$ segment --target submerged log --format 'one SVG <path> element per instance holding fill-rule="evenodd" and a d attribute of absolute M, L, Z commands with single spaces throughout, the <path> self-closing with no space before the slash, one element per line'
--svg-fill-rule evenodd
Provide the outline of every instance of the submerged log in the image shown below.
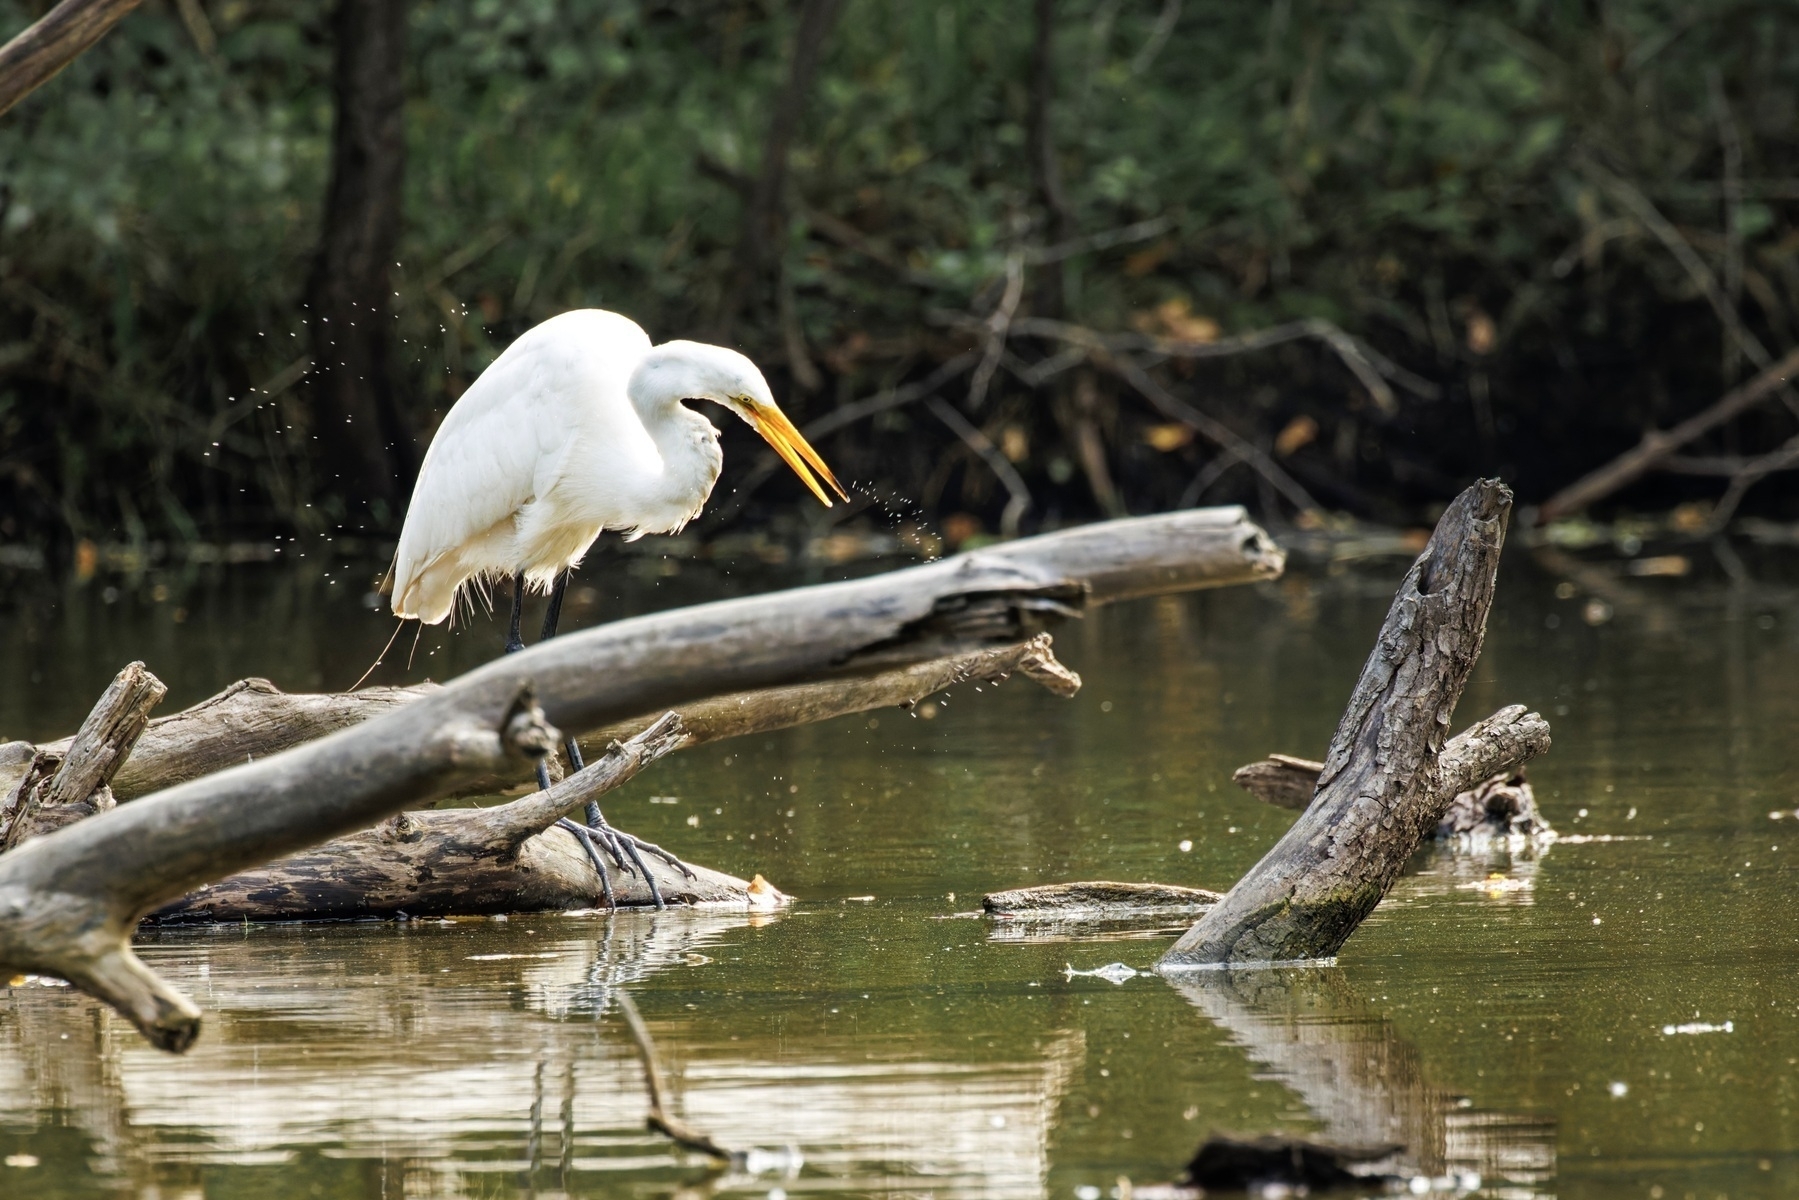
<path fill-rule="evenodd" d="M 518 761 L 550 754 L 563 729 L 578 731 L 719 694 L 853 675 L 1020 641 L 1090 606 L 1131 597 L 1274 577 L 1284 564 L 1281 554 L 1238 508 L 1108 522 L 989 548 L 882 576 L 725 601 L 625 620 L 564 636 L 498 659 L 395 711 L 277 754 L 181 784 L 33 840 L 0 857 L 0 966 L 60 976 L 117 1008 L 157 1045 L 177 1052 L 191 1044 L 199 1029 L 199 1011 L 132 955 L 128 939 L 139 918 L 206 883 L 367 825 Z"/>
<path fill-rule="evenodd" d="M 1511 491 L 1493 479 L 1472 485 L 1451 504 L 1400 587 L 1330 746 L 1314 800 L 1285 835 L 1160 961 L 1163 970 L 1227 963 L 1297 960 L 1332 956 L 1386 894 L 1421 841 L 1434 830 L 1454 796 L 1548 748 L 1547 723 L 1520 708 L 1506 709 L 1462 734 L 1457 756 L 1438 761 L 1451 716 L 1482 646 L 1511 499 Z"/>
<path fill-rule="evenodd" d="M 1500 772 L 1453 796 L 1434 833 L 1439 840 L 1497 835 L 1546 836 L 1553 832 L 1535 806 L 1533 790 L 1522 767 Z M 1287 810 L 1302 811 L 1311 803 L 1324 764 L 1277 753 L 1237 769 L 1232 780 L 1261 801 Z M 1453 739 L 1442 751 L 1446 757 L 1456 750 Z"/>
<path fill-rule="evenodd" d="M 1223 894 L 1202 889 L 1170 884 L 1088 881 L 1074 883 L 1042 885 L 989 893 L 983 897 L 983 911 L 998 917 L 1065 919 L 1071 917 L 1104 918 L 1110 916 L 1146 913 L 1185 911 L 1207 908 L 1221 900 Z"/>
<path fill-rule="evenodd" d="M 1073 695 L 1081 680 L 1055 660 L 1048 634 L 1015 645 L 940 659 L 853 679 L 814 683 L 715 698 L 662 717 L 605 750 L 584 770 L 551 788 L 494 808 L 404 812 L 386 822 L 202 887 L 151 915 L 157 922 L 322 919 L 555 911 L 600 905 L 603 893 L 597 874 L 575 836 L 555 822 L 626 782 L 656 758 L 690 746 L 885 707 L 911 705 L 938 690 L 965 682 L 998 682 L 1020 673 L 1064 697 Z M 644 860 L 667 903 L 772 907 L 787 899 L 770 886 L 759 890 L 742 879 L 696 865 L 694 879 L 650 854 Z M 612 881 L 619 907 L 649 906 L 654 901 L 644 878 L 614 870 Z"/>

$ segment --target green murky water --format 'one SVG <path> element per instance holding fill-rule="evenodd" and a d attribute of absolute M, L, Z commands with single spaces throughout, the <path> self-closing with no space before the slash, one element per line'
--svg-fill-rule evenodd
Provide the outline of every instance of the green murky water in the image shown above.
<path fill-rule="evenodd" d="M 1693 578 L 1640 580 L 1592 569 L 1556 596 L 1567 565 L 1508 558 L 1493 628 L 1461 721 L 1521 701 L 1551 717 L 1557 748 L 1533 770 L 1542 807 L 1566 838 L 1535 860 L 1428 853 L 1332 967 L 1112 983 L 1063 970 L 1153 963 L 1175 929 L 1075 933 L 952 918 L 994 887 L 1099 876 L 1226 887 L 1290 820 L 1235 791 L 1230 770 L 1273 749 L 1319 756 L 1404 564 L 1388 558 L 1337 571 L 1301 566 L 1276 585 L 1123 605 L 1061 633 L 1057 649 L 1088 685 L 1065 703 L 1020 682 L 955 692 L 931 719 L 891 711 L 695 751 L 661 763 L 607 805 L 613 820 L 712 866 L 766 875 L 802 901 L 782 916 L 670 914 L 171 931 L 145 937 L 144 955 L 207 1008 L 204 1039 L 183 1059 L 151 1052 L 120 1022 L 69 990 L 25 985 L 0 996 L 1 1196 L 430 1197 L 747 1194 L 1075 1198 L 1174 1175 L 1207 1130 L 1294 1131 L 1345 1141 L 1399 1140 L 1432 1172 L 1478 1172 L 1489 1197 L 1771 1197 L 1799 1193 L 1799 925 L 1790 893 L 1799 851 L 1791 750 L 1799 700 L 1799 596 L 1787 560 L 1756 561 L 1734 586 L 1703 552 Z M 0 735 L 44 738 L 70 730 L 119 664 L 142 656 L 185 704 L 246 673 L 296 689 L 346 686 L 392 628 L 360 603 L 368 567 L 313 562 L 70 585 L 16 576 L 0 622 Z M 714 1176 L 644 1131 L 640 1070 L 609 995 L 630 987 L 677 1077 L 682 1112 L 724 1143 L 773 1151 L 761 1173 Z M 593 564 L 573 621 L 803 580 L 803 570 L 684 568 L 610 556 Z M 445 676 L 492 653 L 498 626 L 423 641 L 410 676 Z M 1728 1023 L 1729 1032 L 1664 1032 L 1668 1026 Z"/>

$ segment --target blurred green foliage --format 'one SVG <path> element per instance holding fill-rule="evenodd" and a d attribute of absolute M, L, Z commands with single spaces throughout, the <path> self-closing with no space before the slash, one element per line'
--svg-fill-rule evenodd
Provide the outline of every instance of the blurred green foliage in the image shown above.
<path fill-rule="evenodd" d="M 1273 0 L 1064 0 L 1058 9 L 1052 129 L 1074 226 L 1088 235 L 1163 216 L 1166 232 L 1035 268 L 1021 313 L 1041 304 L 1051 270 L 1068 318 L 1097 329 L 1254 329 L 1297 316 L 1328 317 L 1445 390 L 1382 415 L 1337 360 L 1310 343 L 1166 370 L 1174 388 L 1251 439 L 1282 446 L 1290 468 L 1328 504 L 1403 520 L 1478 471 L 1501 471 L 1538 498 L 1754 369 L 1734 354 L 1692 277 L 1618 197 L 1631 188 L 1673 223 L 1775 354 L 1799 340 L 1799 12 L 1791 4 L 1628 0 Z M 307 346 L 300 298 L 329 173 L 330 61 L 325 7 L 291 0 L 203 0 L 213 50 L 172 4 L 151 3 L 0 123 L 0 540 L 317 530 L 348 509 L 310 482 L 305 381 L 267 397 L 251 389 L 291 380 Z M 567 307 L 598 304 L 634 315 L 657 339 L 706 334 L 724 307 L 742 209 L 728 174 L 756 171 L 770 99 L 783 81 L 793 11 L 775 0 L 420 0 L 412 19 L 405 245 L 395 286 L 406 401 L 422 440 L 467 382 L 520 330 Z M 993 309 L 1008 252 L 1048 239 L 1029 159 L 1031 7 L 969 0 L 847 0 L 793 154 L 792 233 L 774 281 L 731 334 L 792 395 L 781 294 L 825 385 L 792 401 L 802 421 L 927 370 L 972 344 L 943 314 Z M 1080 421 L 1097 431 L 1123 503 L 1136 512 L 1173 505 L 1214 449 L 1154 433 L 1164 419 L 1103 376 L 1081 409 L 1068 374 L 1034 390 L 1003 370 L 978 418 L 1034 492 L 1034 521 L 1092 515 L 1097 491 L 1080 458 Z M 962 510 L 991 525 L 1006 495 L 950 430 L 902 407 L 844 430 L 822 448 L 843 473 L 935 514 Z M 1766 448 L 1792 433 L 1792 417 L 1774 409 L 1727 430 L 1727 449 Z M 1255 498 L 1254 478 L 1238 467 L 1205 498 Z M 19 29 L 48 5 L 0 0 L 0 29 Z M 750 442 L 731 441 L 722 496 L 754 459 Z M 1019 363 L 1052 355 L 1057 345 L 1017 340 Z"/>

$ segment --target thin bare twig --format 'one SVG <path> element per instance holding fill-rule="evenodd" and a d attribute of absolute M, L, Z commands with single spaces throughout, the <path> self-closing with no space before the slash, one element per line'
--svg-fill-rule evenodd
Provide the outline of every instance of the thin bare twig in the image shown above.
<path fill-rule="evenodd" d="M 1322 508 L 1310 494 L 1263 451 L 1227 427 L 1171 393 L 1144 370 L 1140 364 L 1125 356 L 1108 355 L 1095 364 L 1115 373 L 1170 418 L 1183 423 L 1247 463 L 1302 512 L 1319 512 Z"/>
<path fill-rule="evenodd" d="M 1688 241 L 1659 211 L 1643 192 L 1631 182 L 1611 172 L 1589 156 L 1577 155 L 1577 165 L 1662 243 L 1705 297 L 1725 330 L 1727 336 L 1757 368 L 1765 372 L 1772 362 L 1772 355 L 1751 330 L 1745 327 L 1736 308 L 1711 270 Z M 1799 393 L 1782 378 L 1775 387 L 1789 409 L 1799 414 Z"/>
<path fill-rule="evenodd" d="M 1708 535 L 1720 533 L 1738 507 L 1749 488 L 1769 474 L 1789 469 L 1799 464 L 1799 436 L 1795 436 L 1775 450 L 1746 462 L 1733 477 L 1725 493 L 1713 508 L 1703 532 Z"/>
<path fill-rule="evenodd" d="M 970 449 L 991 469 L 1008 491 L 1009 498 L 1001 519 L 1001 534 L 1008 538 L 1017 536 L 1020 520 L 1033 504 L 1028 487 L 1013 465 L 982 431 L 938 396 L 927 397 L 926 403 L 933 413 L 956 433 Z"/>
<path fill-rule="evenodd" d="M 1010 325 L 1016 333 L 1102 348 L 1110 351 L 1148 352 L 1171 358 L 1200 359 L 1243 354 L 1306 338 L 1321 340 L 1342 359 L 1386 414 L 1398 412 L 1397 402 L 1385 380 L 1391 380 L 1424 399 L 1435 400 L 1442 394 L 1437 386 L 1401 368 L 1331 322 L 1318 318 L 1307 318 L 1243 334 L 1202 342 L 1182 341 L 1134 333 L 1103 333 L 1073 323 L 1045 318 L 1017 318 Z"/>
<path fill-rule="evenodd" d="M 1005 288 L 992 314 L 983 322 L 984 342 L 981 359 L 971 379 L 966 405 L 969 412 L 977 414 L 983 404 L 992 379 L 1006 346 L 1010 325 L 1023 294 L 1024 266 L 1022 254 L 1016 251 L 1008 256 L 1005 266 Z"/>

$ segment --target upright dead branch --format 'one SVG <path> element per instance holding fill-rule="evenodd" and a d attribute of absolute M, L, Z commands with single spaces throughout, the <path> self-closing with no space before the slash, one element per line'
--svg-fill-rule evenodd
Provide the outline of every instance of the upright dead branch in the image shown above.
<path fill-rule="evenodd" d="M 507 758 L 545 755 L 564 729 L 581 730 L 712 695 L 851 675 L 1024 640 L 1050 623 L 1123 598 L 1273 577 L 1283 556 L 1240 511 L 1227 508 L 1104 523 L 993 547 L 883 576 L 737 599 L 633 618 L 555 639 L 490 663 L 384 716 L 274 755 L 183 784 L 50 834 L 0 856 L 0 965 L 59 975 L 118 1008 L 160 1047 L 183 1050 L 197 1034 L 199 1013 L 131 954 L 127 938 L 140 917 L 212 880 L 355 829 L 496 770 Z"/>
<path fill-rule="evenodd" d="M 66 747 L 56 752 L 39 751 L 36 760 L 16 786 L 0 814 L 4 827 L 0 850 L 11 850 L 30 839 L 114 807 L 115 800 L 109 784 L 149 722 L 148 712 L 162 699 L 168 689 L 139 662 L 132 662 L 116 676 Z"/>
<path fill-rule="evenodd" d="M 40 87 L 101 38 L 140 4 L 142 0 L 63 0 L 46 15 L 0 47 L 0 114 L 4 114 L 31 92 Z"/>
<path fill-rule="evenodd" d="M 1315 799 L 1284 837 L 1162 959 L 1164 970 L 1223 963 L 1309 959 L 1332 955 L 1389 890 L 1409 857 L 1436 826 L 1452 797 L 1481 780 L 1546 748 L 1549 733 L 1543 720 L 1518 709 L 1505 710 L 1463 734 L 1464 753 L 1452 761 L 1438 762 L 1451 715 L 1481 650 L 1512 493 L 1496 480 L 1483 480 L 1468 488 L 1446 511 L 1426 548 L 1403 581 L 1329 749 Z"/>

